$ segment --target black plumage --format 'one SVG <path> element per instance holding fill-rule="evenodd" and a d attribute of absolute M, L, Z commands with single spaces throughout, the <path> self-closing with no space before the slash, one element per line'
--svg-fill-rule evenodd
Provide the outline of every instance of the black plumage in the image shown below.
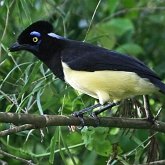
<path fill-rule="evenodd" d="M 82 77 L 84 73 L 95 73 L 98 71 L 111 71 L 124 71 L 120 74 L 126 73 L 126 80 L 119 80 L 124 84 L 125 83 L 127 87 L 119 87 L 120 90 L 122 88 L 121 92 L 125 93 L 126 97 L 128 92 L 131 92 L 131 88 L 127 91 L 129 85 L 125 81 L 131 79 L 139 79 L 139 84 L 129 84 L 133 86 L 131 94 L 127 97 L 134 95 L 143 94 L 143 89 L 139 93 L 140 85 L 141 82 L 143 88 L 148 82 L 148 86 L 151 86 L 151 93 L 156 91 L 157 89 L 164 93 L 165 93 L 165 86 L 157 75 L 143 63 L 137 59 L 127 55 L 108 50 L 107 49 L 83 42 L 70 40 L 57 35 L 53 33 L 53 28 L 51 24 L 45 21 L 39 21 L 34 23 L 27 28 L 22 32 L 18 38 L 18 42 L 10 48 L 10 51 L 27 50 L 31 52 L 41 60 L 52 70 L 54 74 L 62 80 L 66 80 L 70 85 L 83 92 L 101 100 L 100 98 L 103 97 L 103 103 L 109 100 L 108 95 L 112 96 L 110 92 L 115 89 L 109 89 L 105 90 L 102 85 L 97 93 L 97 86 L 95 89 L 91 89 L 90 80 L 84 88 L 86 81 L 82 82 L 82 86 L 80 85 L 81 81 L 77 82 L 75 78 L 70 75 L 65 75 L 69 73 L 75 71 L 76 74 L 78 70 Z M 37 42 L 34 42 L 34 37 L 37 37 Z M 150 89 L 148 90 L 145 94 L 148 94 Z M 100 92 L 104 93 L 100 95 L 99 92 Z M 98 79 L 96 84 L 99 83 Z M 66 70 L 68 66 L 69 70 Z M 109 72 L 107 76 L 110 76 Z M 118 73 L 116 72 L 110 72 L 113 73 Z M 64 64 L 66 65 L 64 68 Z M 133 82 L 132 80 L 129 82 Z"/>
<path fill-rule="evenodd" d="M 91 72 L 105 70 L 124 71 L 137 73 L 140 77 L 149 79 L 153 84 L 159 88 L 161 92 L 165 93 L 165 86 L 161 81 L 161 80 L 156 73 L 147 67 L 144 63 L 133 57 L 126 55 L 113 51 L 108 50 L 101 47 L 96 46 L 89 44 L 85 44 L 81 42 L 73 41 L 71 41 L 71 45 L 70 43 L 67 48 L 63 51 L 61 57 L 62 57 L 62 61 L 66 62 L 69 66 L 71 68 L 74 70 L 83 71 L 87 71 Z M 73 59 L 73 54 L 77 55 L 81 54 L 79 57 L 77 56 Z M 78 48 L 75 51 L 74 47 Z"/>

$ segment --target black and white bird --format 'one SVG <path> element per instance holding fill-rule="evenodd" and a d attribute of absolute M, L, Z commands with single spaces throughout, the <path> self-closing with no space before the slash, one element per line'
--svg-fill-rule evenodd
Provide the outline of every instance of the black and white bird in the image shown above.
<path fill-rule="evenodd" d="M 119 101 L 133 96 L 140 95 L 147 95 L 156 92 L 160 92 L 165 93 L 165 85 L 157 75 L 143 63 L 137 59 L 130 56 L 121 54 L 117 52 L 113 51 L 97 46 L 88 43 L 72 40 L 67 39 L 54 33 L 53 32 L 53 26 L 49 22 L 45 21 L 37 21 L 28 27 L 20 34 L 16 43 L 8 49 L 12 52 L 23 50 L 26 50 L 32 53 L 48 66 L 51 70 L 57 77 L 71 85 L 75 89 L 99 100 L 99 104 L 94 105 L 90 107 L 75 113 L 75 116 L 81 117 L 86 111 L 91 110 L 97 107 L 102 107 L 94 114 L 96 115 L 108 108 L 116 105 Z"/>

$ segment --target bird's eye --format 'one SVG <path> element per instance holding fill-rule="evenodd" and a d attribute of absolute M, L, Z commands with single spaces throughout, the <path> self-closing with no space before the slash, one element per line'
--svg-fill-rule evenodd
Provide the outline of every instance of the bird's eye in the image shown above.
<path fill-rule="evenodd" d="M 33 42 L 36 42 L 34 43 L 38 42 L 39 38 L 38 40 L 38 37 L 34 37 L 32 38 Z"/>

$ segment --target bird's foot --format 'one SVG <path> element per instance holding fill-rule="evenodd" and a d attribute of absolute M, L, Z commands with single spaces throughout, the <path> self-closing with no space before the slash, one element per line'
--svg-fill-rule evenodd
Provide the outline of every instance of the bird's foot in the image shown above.
<path fill-rule="evenodd" d="M 85 126 L 85 124 L 84 120 L 83 115 L 88 112 L 91 111 L 96 108 L 101 106 L 101 104 L 96 104 L 94 105 L 93 105 L 84 109 L 83 109 L 79 111 L 75 111 L 72 115 L 72 116 L 76 117 L 80 120 L 81 124 L 80 130 L 81 129 Z"/>
<path fill-rule="evenodd" d="M 115 103 L 113 102 L 114 103 L 109 103 L 103 106 L 98 110 L 95 111 L 90 114 L 91 117 L 94 118 L 95 122 L 96 122 L 96 126 L 99 126 L 100 122 L 100 120 L 98 116 L 99 114 L 109 109 L 111 109 L 111 108 L 120 104 L 120 102 Z"/>
<path fill-rule="evenodd" d="M 81 124 L 81 125 L 82 126 L 77 128 L 82 129 L 85 125 L 84 118 L 83 117 L 83 113 L 80 111 L 76 111 L 71 115 L 75 117 L 76 117 L 80 120 Z"/>
<path fill-rule="evenodd" d="M 151 123 L 151 124 L 155 124 L 156 118 L 152 115 L 147 117 L 147 121 Z"/>
<path fill-rule="evenodd" d="M 90 114 L 90 118 L 91 117 L 95 120 L 96 126 L 96 127 L 99 126 L 100 122 L 100 120 L 98 116 L 97 111 L 93 112 Z"/>
<path fill-rule="evenodd" d="M 105 105 L 104 106 L 100 104 L 96 104 L 92 106 L 86 108 L 79 111 L 74 112 L 72 115 L 72 116 L 76 117 L 80 120 L 81 124 L 81 128 L 80 126 L 81 130 L 85 125 L 85 124 L 84 120 L 83 115 L 88 112 L 93 111 L 93 109 L 100 107 L 101 107 L 100 109 L 93 112 L 92 112 L 90 116 L 94 118 L 96 122 L 97 127 L 98 126 L 100 122 L 99 117 L 98 119 L 98 115 L 108 109 L 110 109 L 115 106 L 118 105 L 119 105 L 120 102 L 115 103 L 113 102 L 114 103 L 109 103 Z"/>

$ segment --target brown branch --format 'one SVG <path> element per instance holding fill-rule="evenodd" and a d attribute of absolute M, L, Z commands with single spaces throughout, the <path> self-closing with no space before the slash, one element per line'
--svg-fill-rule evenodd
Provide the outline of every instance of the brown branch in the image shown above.
<path fill-rule="evenodd" d="M 33 164 L 31 160 L 27 160 L 13 155 L 6 152 L 0 149 L 0 154 L 10 158 L 15 159 L 21 161 L 21 162 L 26 164 L 27 165 L 35 165 L 34 162 Z"/>
<path fill-rule="evenodd" d="M 21 126 L 15 127 L 8 130 L 3 131 L 2 130 L 0 135 L 2 136 L 13 133 L 25 130 L 32 129 L 36 129 L 43 128 L 49 126 L 69 126 L 67 125 L 81 126 L 81 123 L 79 119 L 75 117 L 71 116 L 55 115 L 44 115 L 24 114 L 10 113 L 0 112 L 0 122 L 3 123 L 12 123 L 16 125 L 21 125 L 23 126 Z M 165 133 L 165 123 L 160 121 L 156 120 L 154 124 L 152 124 L 145 119 L 139 119 L 127 118 L 121 117 L 123 118 L 117 117 L 100 117 L 100 122 L 99 126 L 102 127 L 115 127 L 122 128 L 141 129 L 152 129 L 152 130 L 160 132 Z M 89 117 L 84 117 L 85 126 L 92 126 L 96 127 L 97 125 L 96 121 L 93 118 Z M 26 124 L 24 125 L 21 124 Z"/>
<path fill-rule="evenodd" d="M 158 160 L 160 161 L 156 161 L 142 164 L 137 164 L 140 165 L 164 165 L 165 164 L 165 160 Z"/>
<path fill-rule="evenodd" d="M 0 137 L 3 136 L 9 135 L 15 133 L 20 132 L 26 130 L 34 129 L 35 127 L 35 125 L 29 124 L 25 124 L 20 126 L 15 126 L 6 130 L 2 131 L 0 131 Z"/>

